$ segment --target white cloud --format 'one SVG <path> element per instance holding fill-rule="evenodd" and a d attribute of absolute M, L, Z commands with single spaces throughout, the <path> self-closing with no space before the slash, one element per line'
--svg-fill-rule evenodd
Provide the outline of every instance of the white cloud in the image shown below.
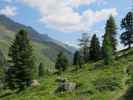
<path fill-rule="evenodd" d="M 0 14 L 7 16 L 15 16 L 17 14 L 16 11 L 16 7 L 10 6 L 8 5 L 4 7 L 5 8 L 0 9 Z"/>
<path fill-rule="evenodd" d="M 11 0 L 4 0 L 5 2 L 10 3 L 13 1 Z"/>
<path fill-rule="evenodd" d="M 80 5 L 89 5 L 97 1 L 98 0 L 68 0 L 71 5 L 79 6 Z"/>
<path fill-rule="evenodd" d="M 25 4 L 30 6 L 36 9 L 40 12 L 41 16 L 41 22 L 42 22 L 48 26 L 46 27 L 49 27 L 60 31 L 67 32 L 82 32 L 86 31 L 92 26 L 98 22 L 102 21 L 108 18 L 108 16 L 112 14 L 113 16 L 117 15 L 117 10 L 114 8 L 107 9 L 103 9 L 99 11 L 94 12 L 93 10 L 89 9 L 83 12 L 83 14 L 77 13 L 79 12 L 74 11 L 73 6 L 81 5 L 86 4 L 89 6 L 92 3 L 96 2 L 98 0 L 23 0 L 23 1 Z"/>

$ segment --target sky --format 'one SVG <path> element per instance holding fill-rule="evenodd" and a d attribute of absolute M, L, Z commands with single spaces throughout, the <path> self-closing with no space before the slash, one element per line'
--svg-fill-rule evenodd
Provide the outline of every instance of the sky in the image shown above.
<path fill-rule="evenodd" d="M 87 33 L 90 37 L 94 34 L 98 34 L 97 35 L 101 41 L 102 38 L 101 38 L 104 33 L 104 29 L 106 21 L 109 17 L 111 15 L 113 15 L 116 21 L 118 32 L 120 34 L 120 23 L 121 19 L 125 16 L 127 12 L 131 10 L 131 8 L 133 5 L 133 0 L 0 0 L 0 14 L 7 15 L 5 16 L 9 17 L 17 22 L 27 25 L 32 27 L 40 33 L 43 34 L 47 34 L 51 37 L 55 39 L 76 47 L 77 47 L 78 43 L 78 39 L 81 37 L 82 33 Z"/>

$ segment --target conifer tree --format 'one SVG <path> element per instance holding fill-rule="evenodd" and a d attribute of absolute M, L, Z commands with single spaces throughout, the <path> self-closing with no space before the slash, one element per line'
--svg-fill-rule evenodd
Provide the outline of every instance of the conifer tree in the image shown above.
<path fill-rule="evenodd" d="M 102 51 L 104 63 L 105 64 L 107 65 L 112 63 L 113 59 L 113 46 L 112 45 L 108 34 L 105 34 L 104 37 L 102 49 Z"/>
<path fill-rule="evenodd" d="M 44 76 L 44 67 L 43 63 L 40 63 L 38 69 L 38 76 L 40 77 Z"/>
<path fill-rule="evenodd" d="M 109 38 L 113 47 L 113 53 L 115 53 L 115 52 L 117 48 L 116 49 L 117 44 L 117 40 L 116 38 L 117 32 L 116 31 L 117 27 L 116 29 L 116 24 L 113 16 L 111 15 L 108 20 L 107 20 L 105 29 L 105 33 L 109 35 Z"/>
<path fill-rule="evenodd" d="M 83 63 L 83 59 L 79 51 L 76 51 L 74 55 L 73 61 L 73 65 L 77 66 L 76 67 L 76 69 L 82 68 Z"/>
<path fill-rule="evenodd" d="M 6 64 L 6 60 L 4 55 L 1 49 L 0 51 L 0 67 L 2 67 Z"/>
<path fill-rule="evenodd" d="M 90 58 L 90 60 L 94 61 L 98 61 L 101 57 L 101 50 L 99 41 L 96 35 L 97 34 L 94 34 L 91 40 L 89 52 Z"/>
<path fill-rule="evenodd" d="M 25 30 L 21 29 L 16 35 L 16 37 L 14 41 L 13 42 L 13 43 L 9 49 L 9 67 L 6 73 L 6 79 L 7 87 L 8 85 L 9 89 L 16 90 L 20 91 L 24 89 L 28 86 L 29 86 L 31 81 L 32 81 L 34 74 L 33 74 L 35 70 L 34 67 L 32 51 L 32 45 L 31 47 L 30 42 L 28 38 L 28 34 Z"/>
<path fill-rule="evenodd" d="M 60 52 L 57 56 L 55 67 L 58 71 L 59 73 L 66 70 L 66 69 L 68 65 L 68 60 L 66 56 L 65 56 L 63 52 Z"/>
<path fill-rule="evenodd" d="M 125 32 L 122 33 L 120 37 L 121 41 L 121 43 L 122 43 L 126 46 L 128 46 L 128 48 L 131 48 L 131 46 L 133 43 L 133 12 L 128 12 L 128 13 L 124 19 L 122 19 L 121 24 L 121 28 L 126 30 L 125 31 Z"/>
<path fill-rule="evenodd" d="M 81 39 L 79 39 L 80 45 L 79 43 L 80 49 L 80 54 L 81 52 L 83 57 L 84 63 L 87 63 L 89 60 L 89 44 L 90 46 L 89 42 L 90 43 L 88 34 L 84 33 L 83 32 Z"/>

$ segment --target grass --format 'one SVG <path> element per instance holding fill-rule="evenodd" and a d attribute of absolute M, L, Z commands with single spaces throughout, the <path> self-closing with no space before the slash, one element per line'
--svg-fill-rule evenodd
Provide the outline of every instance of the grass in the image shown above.
<path fill-rule="evenodd" d="M 56 81 L 56 80 L 59 76 L 55 74 L 45 74 L 45 76 L 39 80 L 41 85 L 35 88 L 31 87 L 22 92 L 18 94 L 13 94 L 5 96 L 3 96 L 5 93 L 5 91 L 2 92 L 0 96 L 0 100 L 117 100 L 125 91 L 127 86 L 125 84 L 126 79 L 127 81 L 128 75 L 126 74 L 126 70 L 127 66 L 133 64 L 133 55 L 130 54 L 115 61 L 111 65 L 105 66 L 104 65 L 100 68 L 96 68 L 95 70 L 94 66 L 97 64 L 101 64 L 101 62 L 85 64 L 83 68 L 77 71 L 73 71 L 70 65 L 69 70 L 66 71 L 66 72 L 61 75 L 61 77 L 63 77 L 67 79 L 72 82 L 76 82 L 77 83 L 81 86 L 74 91 L 72 92 L 66 92 L 58 94 L 55 94 L 54 92 L 58 85 L 58 84 Z M 104 90 L 106 91 L 98 91 L 93 83 L 95 80 L 103 77 L 116 77 L 116 78 L 120 85 L 120 88 L 119 88 L 114 91 Z"/>
<path fill-rule="evenodd" d="M 125 56 L 121 56 L 110 65 L 106 66 L 102 64 L 102 61 L 95 63 L 89 63 L 84 65 L 82 69 L 80 69 L 77 71 L 72 70 L 74 66 L 69 66 L 68 70 L 61 75 L 61 77 L 63 77 L 67 79 L 72 82 L 74 82 L 81 85 L 76 90 L 72 92 L 66 92 L 58 94 L 55 94 L 55 91 L 58 86 L 58 84 L 56 80 L 59 76 L 55 74 L 49 73 L 46 72 L 43 78 L 39 79 L 40 85 L 41 86 L 35 87 L 30 87 L 23 91 L 17 94 L 5 89 L 0 89 L 0 100 L 117 100 L 126 91 L 127 87 L 125 83 L 128 78 L 128 76 L 126 72 L 127 67 L 132 64 L 133 66 L 133 54 L 132 50 L 127 50 L 129 51 L 122 51 L 118 53 L 118 56 L 123 54 L 123 52 L 125 52 Z M 47 44 L 40 43 L 38 42 L 32 41 L 34 52 L 33 52 L 36 57 L 35 60 L 37 67 L 40 62 L 44 63 L 45 70 L 49 70 L 51 73 L 54 69 L 54 64 L 52 60 L 49 58 L 53 58 L 53 53 L 47 57 L 46 54 L 48 54 L 48 50 L 52 52 L 56 52 L 54 50 L 58 48 L 59 47 L 55 47 L 55 49 L 53 49 Z M 99 79 L 104 77 L 109 78 L 111 77 L 115 77 L 120 85 L 120 88 L 118 88 L 114 91 L 104 90 L 106 91 L 98 91 L 93 83 L 95 80 Z M 8 49 L 9 47 L 13 38 L 14 37 L 14 33 L 9 31 L 5 29 L 6 28 L 0 26 L 0 36 L 0 49 L 3 51 L 7 59 Z M 3 75 L 3 70 L 0 69 L 0 75 Z M 98 68 L 94 67 L 98 65 L 102 66 Z M 12 33 L 13 33 L 13 34 L 9 34 Z"/>

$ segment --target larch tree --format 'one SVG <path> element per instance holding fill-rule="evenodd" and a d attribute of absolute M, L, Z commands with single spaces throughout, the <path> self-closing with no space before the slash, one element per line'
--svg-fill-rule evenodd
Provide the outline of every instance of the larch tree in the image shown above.
<path fill-rule="evenodd" d="M 120 37 L 121 41 L 121 43 L 125 45 L 126 46 L 128 46 L 128 49 L 131 48 L 131 47 L 133 43 L 133 12 L 128 12 L 128 13 L 125 18 L 122 19 L 121 24 L 121 28 L 125 30 L 126 31 L 122 33 Z"/>
<path fill-rule="evenodd" d="M 73 61 L 73 65 L 77 66 L 76 67 L 76 71 L 77 70 L 80 68 L 82 68 L 83 63 L 83 59 L 80 53 L 80 51 L 76 51 L 74 54 Z"/>
<path fill-rule="evenodd" d="M 96 61 L 100 60 L 101 56 L 101 50 L 100 43 L 95 33 L 92 37 L 90 44 L 89 54 L 90 56 L 90 60 L 92 61 Z"/>
<path fill-rule="evenodd" d="M 38 69 L 38 75 L 39 77 L 43 77 L 44 75 L 44 67 L 43 63 L 40 63 Z"/>
<path fill-rule="evenodd" d="M 30 85 L 31 82 L 34 77 L 35 70 L 34 61 L 33 63 L 33 58 L 32 47 L 29 40 L 27 31 L 26 31 L 22 29 L 16 34 L 16 37 L 11 46 L 9 49 L 9 59 L 8 63 L 9 63 L 8 69 L 5 74 L 6 74 L 6 83 L 9 89 L 13 90 L 17 90 L 19 91 L 23 90 Z"/>
<path fill-rule="evenodd" d="M 80 44 L 79 42 L 80 50 L 80 51 L 82 55 L 84 62 L 85 63 L 87 63 L 89 60 L 89 44 L 90 46 L 89 42 L 90 43 L 88 34 L 87 33 L 83 33 L 81 39 L 79 39 Z"/>
<path fill-rule="evenodd" d="M 55 67 L 58 71 L 60 73 L 65 71 L 68 65 L 68 60 L 64 53 L 62 52 L 60 52 L 57 56 Z"/>
<path fill-rule="evenodd" d="M 116 32 L 117 29 L 115 21 L 113 16 L 111 15 L 108 20 L 107 20 L 105 29 L 105 33 L 108 34 L 110 40 L 113 47 L 113 53 L 115 53 L 117 48 L 117 38 L 116 40 L 117 30 Z"/>
<path fill-rule="evenodd" d="M 104 37 L 102 48 L 102 54 L 104 62 L 104 64 L 106 64 L 107 65 L 112 63 L 113 59 L 113 47 L 108 34 L 105 34 Z"/>

